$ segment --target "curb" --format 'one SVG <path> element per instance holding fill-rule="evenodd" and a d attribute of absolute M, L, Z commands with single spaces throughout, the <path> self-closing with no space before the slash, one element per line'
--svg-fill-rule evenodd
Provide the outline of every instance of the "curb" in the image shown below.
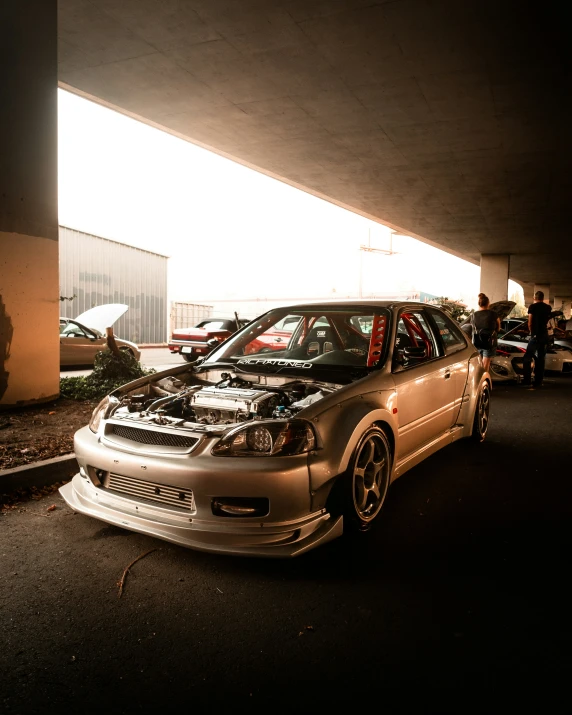
<path fill-rule="evenodd" d="M 0 493 L 8 493 L 18 489 L 34 487 L 44 487 L 71 478 L 78 470 L 78 465 L 74 453 L 6 470 L 0 470 Z"/>

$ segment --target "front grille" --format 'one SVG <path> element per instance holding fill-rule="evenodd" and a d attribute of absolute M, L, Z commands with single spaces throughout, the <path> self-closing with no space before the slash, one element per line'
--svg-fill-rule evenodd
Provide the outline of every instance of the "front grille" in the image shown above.
<path fill-rule="evenodd" d="M 131 441 L 143 444 L 174 447 L 189 449 L 198 443 L 198 438 L 166 432 L 136 428 L 124 425 L 112 424 L 109 431 L 110 433 Z"/>
<path fill-rule="evenodd" d="M 188 511 L 194 511 L 194 500 L 193 493 L 190 489 L 143 481 L 133 478 L 110 473 L 105 477 L 103 485 L 105 489 L 121 494 L 145 500 L 150 502 L 163 504 Z"/>

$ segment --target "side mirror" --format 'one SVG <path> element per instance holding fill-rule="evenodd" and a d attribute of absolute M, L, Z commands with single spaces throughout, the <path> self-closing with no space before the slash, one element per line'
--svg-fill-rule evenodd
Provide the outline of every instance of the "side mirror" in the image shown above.
<path fill-rule="evenodd" d="M 404 347 L 403 353 L 405 360 L 409 361 L 422 360 L 427 359 L 427 349 L 424 347 Z"/>

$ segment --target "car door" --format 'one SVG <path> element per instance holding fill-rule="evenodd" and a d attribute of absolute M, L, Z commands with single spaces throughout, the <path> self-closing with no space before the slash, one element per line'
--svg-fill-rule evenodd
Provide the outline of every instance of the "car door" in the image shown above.
<path fill-rule="evenodd" d="M 443 345 L 444 358 L 443 363 L 451 372 L 451 380 L 454 390 L 454 410 L 452 426 L 456 421 L 462 403 L 468 376 L 468 357 L 460 355 L 465 351 L 468 344 L 468 340 L 458 324 L 452 318 L 433 308 L 428 308 L 428 312 L 432 326 L 436 335 Z"/>
<path fill-rule="evenodd" d="M 83 327 L 73 321 L 69 321 L 60 334 L 60 364 L 65 366 L 82 365 L 88 365 L 93 363 L 96 352 L 103 349 L 105 341 L 103 338 L 97 339 L 94 334 L 87 332 Z"/>
<path fill-rule="evenodd" d="M 399 460 L 407 457 L 449 430 L 453 424 L 455 407 L 455 390 L 452 378 L 451 360 L 446 358 L 442 346 L 437 340 L 431 328 L 427 313 L 422 309 L 412 307 L 402 309 L 398 316 L 393 356 L 392 369 L 397 395 L 397 409 L 399 444 Z M 406 359 L 405 347 L 426 348 L 426 357 L 419 359 Z"/>

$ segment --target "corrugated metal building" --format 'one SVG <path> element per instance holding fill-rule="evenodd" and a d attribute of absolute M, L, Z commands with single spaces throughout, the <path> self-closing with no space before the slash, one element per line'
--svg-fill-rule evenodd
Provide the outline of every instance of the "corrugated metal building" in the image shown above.
<path fill-rule="evenodd" d="M 77 296 L 71 301 L 64 300 L 60 304 L 60 316 L 73 318 L 92 307 L 109 303 L 123 303 L 129 305 L 129 309 L 113 328 L 116 336 L 141 344 L 166 342 L 168 313 L 167 292 L 167 256 L 134 247 L 65 227 L 59 226 L 59 239 L 60 295 L 66 297 Z"/>
<path fill-rule="evenodd" d="M 170 322 L 169 333 L 171 334 L 173 330 L 195 326 L 200 322 L 211 317 L 212 317 L 213 306 L 186 302 L 172 301 L 170 311 Z"/>

